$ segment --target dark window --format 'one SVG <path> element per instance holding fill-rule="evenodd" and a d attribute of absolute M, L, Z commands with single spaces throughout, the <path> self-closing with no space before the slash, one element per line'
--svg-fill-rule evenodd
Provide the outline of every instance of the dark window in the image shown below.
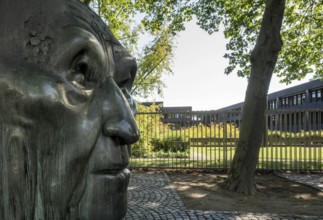
<path fill-rule="evenodd" d="M 302 104 L 306 102 L 306 94 L 304 92 L 302 95 Z"/>
<path fill-rule="evenodd" d="M 293 96 L 293 104 L 294 106 L 297 105 L 297 96 L 295 96 L 297 95 Z"/>
<path fill-rule="evenodd" d="M 298 105 L 302 104 L 301 94 L 297 95 L 297 103 Z"/>
<path fill-rule="evenodd" d="M 288 98 L 289 106 L 293 106 L 293 96 L 292 96 Z"/>

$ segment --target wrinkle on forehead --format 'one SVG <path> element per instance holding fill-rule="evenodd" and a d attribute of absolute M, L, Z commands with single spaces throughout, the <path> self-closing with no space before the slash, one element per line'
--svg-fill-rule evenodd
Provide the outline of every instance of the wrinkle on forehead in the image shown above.
<path fill-rule="evenodd" d="M 75 22 L 78 26 L 87 30 L 96 36 L 99 41 L 104 45 L 108 43 L 114 45 L 119 45 L 121 46 L 120 42 L 116 39 L 105 23 L 104 23 L 98 15 L 87 6 L 86 6 L 78 1 L 69 1 L 66 3 L 67 9 L 67 17 L 69 17 L 73 23 Z"/>

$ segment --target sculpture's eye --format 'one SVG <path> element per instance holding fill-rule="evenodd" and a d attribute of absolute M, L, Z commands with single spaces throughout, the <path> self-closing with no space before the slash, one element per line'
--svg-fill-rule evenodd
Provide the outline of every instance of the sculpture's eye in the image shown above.
<path fill-rule="evenodd" d="M 90 54 L 85 51 L 81 51 L 73 60 L 71 67 L 70 76 L 70 80 L 75 84 L 78 86 L 81 86 L 85 88 L 88 88 L 92 86 L 99 81 L 102 75 L 102 72 L 95 61 L 96 60 L 93 60 Z"/>
<path fill-rule="evenodd" d="M 127 78 L 129 79 L 125 79 L 122 81 L 117 83 L 119 88 L 122 90 L 123 89 L 124 89 L 128 90 L 131 85 L 131 78 Z"/>
<path fill-rule="evenodd" d="M 137 111 L 137 106 L 136 101 L 135 101 L 130 93 L 131 88 L 133 83 L 133 79 L 130 77 L 130 73 L 128 78 L 118 83 L 118 86 L 122 92 L 124 96 L 127 100 L 130 107 L 134 115 Z"/>

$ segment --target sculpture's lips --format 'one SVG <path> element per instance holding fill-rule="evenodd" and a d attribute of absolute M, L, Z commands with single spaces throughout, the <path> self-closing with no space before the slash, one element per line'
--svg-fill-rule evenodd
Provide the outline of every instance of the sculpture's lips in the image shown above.
<path fill-rule="evenodd" d="M 120 193 L 124 193 L 126 190 L 128 186 L 130 178 L 130 171 L 126 168 L 122 170 L 101 170 L 93 172 L 92 173 L 92 180 L 96 183 L 93 185 L 100 186 L 100 184 L 103 188 L 99 189 L 101 190 L 104 188 L 107 192 Z"/>
<path fill-rule="evenodd" d="M 115 176 L 121 174 L 123 174 L 123 170 L 98 170 L 100 171 L 96 171 L 92 172 L 92 174 L 99 175 L 110 175 Z"/>

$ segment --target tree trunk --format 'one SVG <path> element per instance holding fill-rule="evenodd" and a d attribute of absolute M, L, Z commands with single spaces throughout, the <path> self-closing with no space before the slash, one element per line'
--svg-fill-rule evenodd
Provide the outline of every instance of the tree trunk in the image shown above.
<path fill-rule="evenodd" d="M 254 184 L 254 175 L 256 168 L 260 148 L 262 140 L 267 99 L 267 94 L 273 72 L 282 44 L 280 33 L 285 6 L 285 0 L 266 0 L 266 6 L 260 31 L 255 48 L 251 54 L 251 72 L 245 99 L 242 116 L 242 123 L 240 131 L 240 136 L 229 174 L 228 178 L 225 184 L 226 189 L 246 194 L 254 194 L 256 191 Z"/>

